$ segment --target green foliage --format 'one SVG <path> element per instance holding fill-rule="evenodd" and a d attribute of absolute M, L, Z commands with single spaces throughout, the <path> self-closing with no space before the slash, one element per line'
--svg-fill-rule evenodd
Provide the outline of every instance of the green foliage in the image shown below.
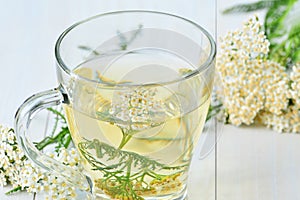
<path fill-rule="evenodd" d="M 72 141 L 71 136 L 69 129 L 67 125 L 67 122 L 63 114 L 59 111 L 52 108 L 48 108 L 48 111 L 54 114 L 55 116 L 55 120 L 51 136 L 49 136 L 45 137 L 42 141 L 35 143 L 35 145 L 38 150 L 42 150 L 46 147 L 50 145 L 55 145 L 55 148 L 57 152 L 61 147 L 68 148 Z M 61 123 L 60 129 L 58 131 L 58 123 Z"/>
<path fill-rule="evenodd" d="M 126 38 L 126 36 L 122 33 L 119 31 L 117 31 L 117 34 L 119 38 L 119 45 L 121 50 L 127 50 L 127 47 L 135 40 L 137 36 L 141 33 L 143 26 L 144 25 L 140 24 L 137 29 L 133 32 L 130 38 Z"/>
<path fill-rule="evenodd" d="M 212 105 L 212 103 L 209 107 L 208 113 L 206 118 L 206 122 L 207 121 L 216 116 L 222 109 L 223 105 L 220 103 L 216 104 L 218 105 Z"/>
<path fill-rule="evenodd" d="M 164 165 L 154 160 L 152 160 L 144 156 L 142 156 L 133 152 L 130 152 L 119 149 L 117 149 L 111 146 L 96 139 L 92 140 L 94 141 L 89 141 L 87 140 L 84 142 L 79 143 L 78 147 L 82 155 L 95 167 L 94 170 L 113 169 L 119 168 L 119 166 L 122 170 L 126 168 L 127 170 L 129 164 L 139 169 L 149 168 L 153 170 L 164 167 Z M 107 166 L 100 162 L 96 161 L 91 153 L 89 153 L 91 149 L 94 149 L 96 154 L 97 158 L 101 159 L 106 158 L 104 159 L 109 160 L 118 159 L 119 163 L 108 166 Z M 127 162 L 130 161 L 129 163 Z"/>
<path fill-rule="evenodd" d="M 105 191 L 109 195 L 114 198 L 118 195 L 125 197 L 136 199 L 144 199 L 138 194 L 140 193 L 149 192 L 154 190 L 151 185 L 145 181 L 146 177 L 150 178 L 158 183 L 163 181 L 165 178 L 170 177 L 176 178 L 187 166 L 186 165 L 180 166 L 170 167 L 149 158 L 136 153 L 122 150 L 111 146 L 96 139 L 92 141 L 87 140 L 78 144 L 78 147 L 81 154 L 89 164 L 93 167 L 92 170 L 97 170 L 103 174 L 103 178 L 96 180 L 96 186 Z M 159 174 L 154 171 L 158 169 L 171 170 L 176 170 L 176 172 L 170 175 Z M 109 163 L 115 160 L 117 161 L 109 165 L 102 163 L 99 159 L 105 160 Z M 133 168 L 136 171 L 133 173 Z"/>
<path fill-rule="evenodd" d="M 14 188 L 5 193 L 6 195 L 10 195 L 20 191 L 22 191 L 22 187 L 20 186 L 18 186 Z"/>
<path fill-rule="evenodd" d="M 266 0 L 262 0 L 257 2 L 245 4 L 239 4 L 224 10 L 223 13 L 224 14 L 238 13 L 249 12 L 260 10 L 267 8 L 269 8 L 275 4 L 278 0 L 272 1 Z"/>
<path fill-rule="evenodd" d="M 88 46 L 83 45 L 79 45 L 78 48 L 82 50 L 88 51 L 89 52 L 93 52 L 91 53 L 97 56 L 101 54 L 97 51 Z"/>
<path fill-rule="evenodd" d="M 68 148 L 69 146 L 72 142 L 71 135 L 67 125 L 67 122 L 62 112 L 53 108 L 48 108 L 48 111 L 55 115 L 55 119 L 51 135 L 47 137 L 45 137 L 42 141 L 34 143 L 36 147 L 38 150 L 42 150 L 46 148 L 46 147 L 53 144 L 57 152 L 62 147 Z M 18 186 L 6 192 L 7 196 L 12 194 L 23 190 L 22 186 Z M 28 158 L 24 156 L 24 160 Z M 14 131 L 12 128 L 10 131 Z M 17 145 L 17 143 L 16 143 L 12 145 Z"/>

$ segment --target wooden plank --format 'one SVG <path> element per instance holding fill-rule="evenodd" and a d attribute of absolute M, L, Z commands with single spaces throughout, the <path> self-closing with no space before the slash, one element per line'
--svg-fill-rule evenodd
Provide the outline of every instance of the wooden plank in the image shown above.
<path fill-rule="evenodd" d="M 300 195 L 297 191 L 297 187 L 300 183 L 300 154 L 299 150 L 300 142 L 300 135 L 292 134 L 280 134 L 262 127 L 258 128 L 248 127 L 238 128 L 231 126 L 226 126 L 225 130 L 223 133 L 222 138 L 218 144 L 218 193 L 217 195 L 219 200 L 235 199 L 252 200 L 257 200 L 272 199 L 276 200 L 295 199 L 300 199 Z"/>

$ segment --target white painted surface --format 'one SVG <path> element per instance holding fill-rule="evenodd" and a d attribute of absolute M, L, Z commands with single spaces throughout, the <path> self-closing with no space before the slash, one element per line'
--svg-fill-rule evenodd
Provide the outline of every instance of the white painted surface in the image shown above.
<path fill-rule="evenodd" d="M 213 34 L 215 33 L 215 21 L 213 0 L 192 0 L 188 1 L 176 0 L 129 0 L 125 1 L 109 0 L 92 0 L 88 1 L 80 0 L 76 1 L 72 0 L 51 0 L 39 1 L 29 0 L 23 1 L 19 0 L 6 1 L 0 0 L 0 31 L 0 123 L 12 126 L 14 114 L 20 104 L 29 96 L 37 92 L 57 86 L 55 72 L 53 51 L 55 42 L 59 34 L 70 25 L 77 21 L 96 14 L 114 10 L 131 9 L 144 9 L 164 11 L 174 13 L 193 20 L 203 25 Z M 296 200 L 300 199 L 300 193 L 296 190 L 300 183 L 300 135 L 279 134 L 264 128 L 238 128 L 230 126 L 224 126 L 221 139 L 218 144 L 217 153 L 218 171 L 217 180 L 217 200 Z M 214 151 L 204 160 L 195 159 L 191 169 L 190 200 L 215 200 L 215 179 L 214 175 L 215 163 Z M 236 15 L 224 16 L 218 15 L 218 35 L 224 34 L 229 29 L 236 28 L 246 19 L 246 15 Z M 0 200 L 31 200 L 34 196 L 23 193 L 11 196 L 3 195 L 9 188 L 0 188 Z M 244 0 L 218 0 L 218 12 L 231 5 L 241 2 L 247 2 Z M 40 195 L 37 199 L 44 199 Z"/>

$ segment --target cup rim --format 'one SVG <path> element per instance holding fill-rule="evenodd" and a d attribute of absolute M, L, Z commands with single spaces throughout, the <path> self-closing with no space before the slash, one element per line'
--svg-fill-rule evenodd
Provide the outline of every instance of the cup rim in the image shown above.
<path fill-rule="evenodd" d="M 143 86 L 154 85 L 168 85 L 173 83 L 180 82 L 193 77 L 199 74 L 204 71 L 212 65 L 216 56 L 216 44 L 213 38 L 208 31 L 207 31 L 201 26 L 193 21 L 177 15 L 169 13 L 156 11 L 146 10 L 125 10 L 119 11 L 108 12 L 96 15 L 85 19 L 75 23 L 61 33 L 56 42 L 55 47 L 55 57 L 57 65 L 67 74 L 72 77 L 74 77 L 90 82 L 96 83 L 105 86 L 112 87 L 137 87 L 143 85 Z M 198 29 L 205 35 L 209 42 L 210 46 L 210 51 L 208 56 L 204 63 L 189 73 L 185 74 L 185 75 L 175 79 L 168 81 L 164 81 L 153 83 L 138 84 L 118 83 L 109 83 L 101 82 L 84 77 L 74 73 L 69 68 L 65 63 L 60 55 L 60 46 L 64 39 L 68 34 L 71 31 L 78 26 L 82 24 L 104 16 L 119 14 L 123 13 L 146 13 L 162 15 L 174 18 L 187 22 L 192 25 Z"/>

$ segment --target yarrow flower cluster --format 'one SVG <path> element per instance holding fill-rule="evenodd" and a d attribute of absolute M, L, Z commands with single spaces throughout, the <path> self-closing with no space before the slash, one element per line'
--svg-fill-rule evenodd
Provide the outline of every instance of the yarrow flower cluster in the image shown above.
<path fill-rule="evenodd" d="M 27 159 L 23 152 L 17 143 L 15 134 L 13 129 L 8 128 L 0 125 L 0 158 L 1 156 L 0 165 L 0 185 L 3 186 L 10 184 L 15 188 L 12 192 L 19 190 L 25 190 L 30 193 L 34 193 L 45 192 L 45 199 L 52 200 L 63 200 L 74 199 L 76 196 L 75 188 L 69 185 L 63 180 L 50 173 L 43 170 Z M 61 148 L 57 152 L 53 153 L 48 153 L 49 156 L 57 160 L 61 163 L 69 166 L 77 170 L 81 171 L 83 170 L 80 164 L 79 165 L 80 159 L 74 148 L 69 149 Z"/>
<path fill-rule="evenodd" d="M 136 89 L 116 94 L 116 98 L 113 102 L 109 111 L 110 115 L 114 116 L 121 122 L 116 124 L 124 130 L 128 130 L 139 131 L 146 129 L 154 124 L 162 121 L 165 117 L 165 109 L 163 102 L 154 98 L 156 94 L 156 89 L 148 89 L 141 87 Z"/>
<path fill-rule="evenodd" d="M 291 83 L 291 95 L 293 98 L 295 102 L 294 102 L 297 108 L 300 108 L 300 76 L 300 63 L 299 63 L 294 66 L 293 65 L 292 71 L 290 75 Z"/>
<path fill-rule="evenodd" d="M 229 33 L 222 38 L 220 49 L 217 59 L 217 69 L 222 89 L 218 94 L 219 98 L 223 102 L 225 115 L 229 123 L 236 125 L 244 124 L 249 125 L 258 121 L 280 132 L 300 132 L 300 114 L 299 110 L 300 104 L 300 96 L 299 92 L 300 86 L 300 71 L 299 66 L 294 66 L 291 73 L 286 70 L 286 68 L 268 58 L 269 48 L 270 43 L 261 28 L 258 17 L 254 16 L 244 23 L 243 28 Z"/>
<path fill-rule="evenodd" d="M 260 113 L 259 118 L 260 122 L 261 121 L 269 127 L 272 128 L 277 131 L 282 132 L 288 132 L 299 133 L 300 131 L 300 91 L 300 64 L 296 64 L 292 69 L 290 73 L 290 82 L 289 95 L 290 93 L 289 105 L 287 109 L 283 110 L 282 114 L 278 115 L 273 115 L 272 113 L 268 112 L 264 112 Z"/>
<path fill-rule="evenodd" d="M 9 184 L 13 184 L 14 188 L 19 186 L 21 181 L 20 178 L 20 172 L 24 163 L 23 161 L 25 158 L 23 151 L 21 151 L 16 142 L 15 133 L 14 135 L 13 129 L 8 128 L 1 125 L 0 126 L 0 179 L 0 186 L 5 186 Z"/>

